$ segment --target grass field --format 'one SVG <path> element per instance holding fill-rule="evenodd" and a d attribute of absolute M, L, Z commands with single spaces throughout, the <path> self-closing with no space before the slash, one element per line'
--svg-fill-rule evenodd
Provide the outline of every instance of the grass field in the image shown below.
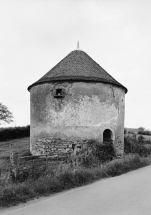
<path fill-rule="evenodd" d="M 12 150 L 13 152 L 18 154 L 19 156 L 26 155 L 24 154 L 29 153 L 30 149 L 30 138 L 28 137 L 26 138 L 24 138 L 12 140 L 8 141 L 0 142 L 0 165 L 5 165 L 5 164 L 8 160 L 10 156 L 10 143 L 12 146 Z"/>

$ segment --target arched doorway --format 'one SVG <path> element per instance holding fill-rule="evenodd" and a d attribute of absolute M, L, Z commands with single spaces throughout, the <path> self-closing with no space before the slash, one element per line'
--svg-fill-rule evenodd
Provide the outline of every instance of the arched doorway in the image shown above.
<path fill-rule="evenodd" d="M 104 161 L 111 160 L 115 157 L 115 153 L 113 145 L 113 138 L 114 140 L 113 136 L 113 132 L 109 129 L 105 129 L 103 133 L 103 143 L 101 147 L 101 151 L 102 153 L 101 155 Z"/>
<path fill-rule="evenodd" d="M 113 135 L 111 130 L 109 129 L 105 129 L 103 133 L 103 142 L 111 142 L 113 139 Z"/>

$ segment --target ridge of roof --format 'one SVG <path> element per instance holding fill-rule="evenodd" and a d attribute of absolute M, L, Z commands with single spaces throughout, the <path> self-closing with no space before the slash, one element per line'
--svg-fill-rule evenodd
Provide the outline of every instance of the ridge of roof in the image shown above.
<path fill-rule="evenodd" d="M 58 81 L 79 81 L 100 82 L 112 84 L 121 87 L 125 89 L 125 94 L 129 90 L 117 81 L 108 73 L 97 63 L 87 54 L 84 51 L 80 50 L 75 50 L 71 52 L 57 64 L 42 77 L 31 85 L 28 88 L 29 91 L 34 86 L 46 83 Z"/>

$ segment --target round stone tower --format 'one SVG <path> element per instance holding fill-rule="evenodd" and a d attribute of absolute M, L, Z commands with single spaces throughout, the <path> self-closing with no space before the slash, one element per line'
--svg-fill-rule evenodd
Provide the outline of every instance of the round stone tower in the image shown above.
<path fill-rule="evenodd" d="M 54 67 L 41 78 L 30 86 L 27 88 L 30 92 L 31 117 L 30 132 L 30 149 L 33 155 L 49 154 L 54 156 L 63 153 L 70 153 L 75 146 L 80 150 L 84 149 L 86 144 L 84 144 L 87 140 L 94 139 L 102 143 L 108 141 L 112 141 L 114 149 L 117 155 L 123 154 L 124 148 L 124 123 L 125 101 L 125 93 L 127 93 L 127 89 L 117 81 L 89 56 L 84 52 L 80 50 L 75 50 L 70 53 Z"/>

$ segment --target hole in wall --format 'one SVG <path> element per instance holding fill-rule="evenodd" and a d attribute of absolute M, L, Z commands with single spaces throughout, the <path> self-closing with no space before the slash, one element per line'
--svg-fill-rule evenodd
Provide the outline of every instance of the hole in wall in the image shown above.
<path fill-rule="evenodd" d="M 109 129 L 105 129 L 103 133 L 103 145 L 101 146 L 100 153 L 101 151 L 100 156 L 101 156 L 103 160 L 111 160 L 115 157 L 115 153 L 113 145 L 113 132 Z"/>
<path fill-rule="evenodd" d="M 103 133 L 103 142 L 108 142 L 113 140 L 113 135 L 111 130 L 109 129 L 105 129 Z"/>
<path fill-rule="evenodd" d="M 65 96 L 65 91 L 61 88 L 57 88 L 59 89 L 55 89 L 54 96 L 56 98 L 64 98 Z"/>

